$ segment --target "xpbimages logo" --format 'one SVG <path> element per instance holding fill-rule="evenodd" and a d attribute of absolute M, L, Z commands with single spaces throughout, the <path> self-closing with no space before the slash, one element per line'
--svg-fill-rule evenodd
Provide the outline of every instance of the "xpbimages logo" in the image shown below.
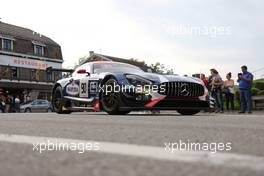
<path fill-rule="evenodd" d="M 48 141 L 33 144 L 33 151 L 37 152 L 42 153 L 46 151 L 75 151 L 79 153 L 83 153 L 87 151 L 96 151 L 100 150 L 100 144 L 96 142 L 63 142 L 47 140 Z"/>
<path fill-rule="evenodd" d="M 165 147 L 165 151 L 172 153 L 174 153 L 178 151 L 204 151 L 208 152 L 215 153 L 219 151 L 223 151 L 228 152 L 226 151 L 231 151 L 232 147 L 232 143 L 230 142 L 225 143 L 221 142 L 218 143 L 216 142 L 209 143 L 207 142 L 200 143 L 196 142 L 190 142 L 188 139 L 187 142 L 180 140 L 177 142 L 172 142 L 164 143 Z"/>
<path fill-rule="evenodd" d="M 159 93 L 157 92 L 164 93 L 166 90 L 166 88 L 164 84 L 160 85 L 119 85 L 115 83 L 114 83 L 110 85 L 99 85 L 98 87 L 98 91 L 107 95 L 108 95 L 113 92 L 116 93 L 121 93 L 119 92 L 126 93 L 144 93 L 145 95 L 149 95 L 152 93 Z"/>

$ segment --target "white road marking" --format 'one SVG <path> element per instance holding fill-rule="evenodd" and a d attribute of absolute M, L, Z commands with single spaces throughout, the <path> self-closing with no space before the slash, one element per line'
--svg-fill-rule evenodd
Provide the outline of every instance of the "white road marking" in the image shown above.
<path fill-rule="evenodd" d="M 218 166 L 234 168 L 246 168 L 254 170 L 264 172 L 264 157 L 261 157 L 246 155 L 230 153 L 215 153 L 196 151 L 177 151 L 173 153 L 166 151 L 165 148 L 160 147 L 137 145 L 127 144 L 106 142 L 82 140 L 62 138 L 32 136 L 18 135 L 0 134 L 0 142 L 7 142 L 12 143 L 27 144 L 32 145 L 38 143 L 47 143 L 47 141 L 54 143 L 99 143 L 99 150 L 94 152 L 96 152 L 121 155 L 137 157 L 167 161 L 172 161 L 190 163 L 202 163 L 211 166 L 211 165 Z"/>

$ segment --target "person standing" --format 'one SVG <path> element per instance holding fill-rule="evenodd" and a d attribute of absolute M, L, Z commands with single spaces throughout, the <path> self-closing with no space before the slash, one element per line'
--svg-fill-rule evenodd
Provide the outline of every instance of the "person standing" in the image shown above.
<path fill-rule="evenodd" d="M 239 83 L 240 95 L 240 97 L 241 109 L 239 113 L 244 113 L 246 112 L 250 114 L 251 112 L 252 114 L 252 88 L 253 80 L 254 76 L 249 72 L 247 66 L 245 66 L 245 65 L 241 67 L 242 73 L 243 74 L 238 74 L 238 78 L 237 82 Z"/>
<path fill-rule="evenodd" d="M 18 96 L 16 96 L 14 101 L 15 103 L 15 112 L 18 112 L 16 113 L 20 112 L 20 100 Z"/>
<path fill-rule="evenodd" d="M 226 76 L 227 81 L 226 79 L 224 82 L 224 87 L 223 92 L 225 93 L 226 99 L 226 108 L 229 112 L 230 108 L 230 104 L 231 105 L 231 109 L 233 112 L 234 108 L 234 93 L 235 95 L 234 86 L 234 81 L 235 80 L 231 79 L 232 75 L 230 71 Z"/>
<path fill-rule="evenodd" d="M 5 111 L 5 97 L 2 95 L 0 95 L 0 113 L 4 113 Z"/>
<path fill-rule="evenodd" d="M 6 96 L 5 109 L 5 113 L 9 113 L 11 111 L 12 99 L 10 95 L 8 95 Z"/>
<path fill-rule="evenodd" d="M 209 89 L 209 81 L 206 79 L 205 74 L 202 74 L 201 73 L 200 78 L 203 82 L 207 89 Z"/>
<path fill-rule="evenodd" d="M 222 113 L 224 112 L 223 105 L 222 91 L 223 81 L 221 77 L 216 69 L 212 69 L 210 70 L 211 72 L 212 79 L 211 83 L 212 89 L 211 91 L 212 95 L 216 102 L 216 111 L 214 112 L 218 113 L 218 112 Z"/>

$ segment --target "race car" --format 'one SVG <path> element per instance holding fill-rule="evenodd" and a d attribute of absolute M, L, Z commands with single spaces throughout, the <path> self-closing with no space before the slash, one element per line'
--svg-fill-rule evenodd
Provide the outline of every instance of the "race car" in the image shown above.
<path fill-rule="evenodd" d="M 197 78 L 175 75 L 165 75 L 145 72 L 139 68 L 133 65 L 118 62 L 108 61 L 94 61 L 85 63 L 77 68 L 69 77 L 57 81 L 52 90 L 52 106 L 54 111 L 58 113 L 69 113 L 77 111 L 84 111 L 88 110 L 99 111 L 104 111 L 111 115 L 122 115 L 127 114 L 132 111 L 151 110 L 175 110 L 184 115 L 193 115 L 198 113 L 202 110 L 207 110 L 214 107 L 207 89 L 202 81 Z"/>

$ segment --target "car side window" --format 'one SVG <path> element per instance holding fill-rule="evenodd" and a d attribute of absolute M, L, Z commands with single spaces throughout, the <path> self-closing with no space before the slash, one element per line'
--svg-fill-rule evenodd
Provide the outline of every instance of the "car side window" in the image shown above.
<path fill-rule="evenodd" d="M 44 104 L 49 104 L 45 101 L 41 101 L 41 104 L 46 105 Z"/>

